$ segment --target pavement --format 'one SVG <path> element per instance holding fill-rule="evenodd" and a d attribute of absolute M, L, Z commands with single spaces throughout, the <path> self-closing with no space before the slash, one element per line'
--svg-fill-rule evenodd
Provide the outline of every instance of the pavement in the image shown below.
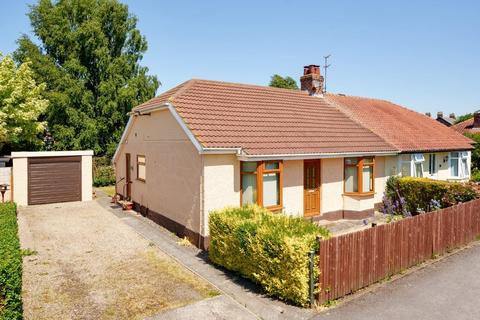
<path fill-rule="evenodd" d="M 480 278 L 478 270 L 480 263 L 480 245 L 476 244 L 437 262 L 428 265 L 424 268 L 411 273 L 397 280 L 382 285 L 374 290 L 359 296 L 343 304 L 319 314 L 313 319 L 352 319 L 361 320 L 365 319 L 372 320 L 379 319 L 398 320 L 411 319 L 434 320 L 467 320 L 480 319 Z"/>

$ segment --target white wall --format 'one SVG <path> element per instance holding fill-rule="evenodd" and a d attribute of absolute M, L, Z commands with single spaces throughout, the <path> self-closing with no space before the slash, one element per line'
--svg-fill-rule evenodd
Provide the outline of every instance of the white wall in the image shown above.
<path fill-rule="evenodd" d="M 9 189 L 5 192 L 4 197 L 4 201 L 8 201 L 12 199 L 12 188 L 11 190 L 12 184 L 12 180 L 11 182 L 12 174 L 12 167 L 0 167 L 0 184 L 7 184 Z M 1 194 L 0 196 L 0 202 L 1 200 Z"/>

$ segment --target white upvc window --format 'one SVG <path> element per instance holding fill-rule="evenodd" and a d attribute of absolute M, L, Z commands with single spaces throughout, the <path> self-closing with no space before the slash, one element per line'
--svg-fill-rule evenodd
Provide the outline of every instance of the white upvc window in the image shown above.
<path fill-rule="evenodd" d="M 423 164 L 425 161 L 424 155 L 421 152 L 416 154 L 404 154 L 399 156 L 399 175 L 404 176 L 423 177 Z"/>
<path fill-rule="evenodd" d="M 456 178 L 468 178 L 470 174 L 469 170 L 468 159 L 468 152 L 463 151 L 465 152 L 451 152 L 450 155 L 450 173 L 451 177 Z"/>
<path fill-rule="evenodd" d="M 429 174 L 432 176 L 436 174 L 437 172 L 437 159 L 436 154 L 429 154 Z"/>

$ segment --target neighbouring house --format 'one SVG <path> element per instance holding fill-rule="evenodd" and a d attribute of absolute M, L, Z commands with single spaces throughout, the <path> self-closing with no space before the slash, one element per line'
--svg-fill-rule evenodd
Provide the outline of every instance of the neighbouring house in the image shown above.
<path fill-rule="evenodd" d="M 476 110 L 478 111 L 475 111 L 473 117 L 471 118 L 456 124 L 452 126 L 452 128 L 462 134 L 470 133 L 471 134 L 479 133 L 480 135 L 480 110 Z"/>
<path fill-rule="evenodd" d="M 358 219 L 370 216 L 381 202 L 386 181 L 389 176 L 396 175 L 429 177 L 436 179 L 467 180 L 470 173 L 470 153 L 472 141 L 431 118 L 387 101 L 336 94 L 324 94 L 323 89 L 323 78 L 317 65 L 305 66 L 300 91 L 251 85 L 202 80 L 190 80 L 133 109 L 113 159 L 117 177 L 116 193 L 134 202 L 136 210 L 181 236 L 186 236 L 196 245 L 202 248 L 208 247 L 208 216 L 210 211 L 218 208 L 256 203 L 269 209 L 291 215 L 319 219 Z"/>
<path fill-rule="evenodd" d="M 456 120 L 456 117 L 454 113 L 451 113 L 448 117 L 443 115 L 443 112 L 437 112 L 437 116 L 436 120 L 444 125 L 448 127 L 450 127 L 454 125 Z"/>

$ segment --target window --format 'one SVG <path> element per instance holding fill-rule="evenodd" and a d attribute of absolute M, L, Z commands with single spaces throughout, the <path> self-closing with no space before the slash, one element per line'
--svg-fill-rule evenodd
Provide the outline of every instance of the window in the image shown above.
<path fill-rule="evenodd" d="M 436 174 L 437 173 L 436 160 L 436 154 L 429 154 L 429 174 L 432 175 Z"/>
<path fill-rule="evenodd" d="M 416 177 L 423 177 L 423 163 L 425 160 L 423 154 L 417 153 L 419 154 L 414 154 L 413 153 L 412 158 L 414 165 L 414 170 L 415 168 L 414 175 Z"/>
<path fill-rule="evenodd" d="M 263 161 L 259 162 L 241 162 L 241 205 L 253 204 L 255 203 L 266 208 L 273 210 L 277 210 L 282 208 L 282 177 L 283 165 L 281 161 Z"/>
<path fill-rule="evenodd" d="M 137 179 L 141 181 L 146 181 L 146 157 L 143 155 L 137 155 Z"/>
<path fill-rule="evenodd" d="M 349 194 L 368 194 L 374 192 L 374 157 L 366 157 L 364 158 L 345 158 L 344 163 L 344 189 L 345 193 Z"/>
<path fill-rule="evenodd" d="M 416 154 L 404 154 L 399 156 L 399 164 L 400 172 L 401 176 L 406 176 L 423 177 L 423 163 L 425 160 L 423 154 L 418 153 Z"/>
<path fill-rule="evenodd" d="M 468 163 L 468 153 L 466 152 L 451 152 L 450 155 L 450 172 L 452 177 L 464 178 L 469 176 L 470 175 Z"/>

